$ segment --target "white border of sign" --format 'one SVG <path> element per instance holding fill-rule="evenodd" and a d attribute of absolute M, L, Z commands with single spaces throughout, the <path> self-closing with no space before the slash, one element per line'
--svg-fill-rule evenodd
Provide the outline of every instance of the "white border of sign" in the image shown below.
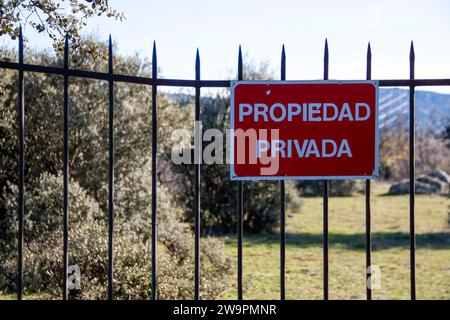
<path fill-rule="evenodd" d="M 265 180 L 348 180 L 371 179 L 377 179 L 379 175 L 378 171 L 379 167 L 379 118 L 379 108 L 378 104 L 379 92 L 379 82 L 376 80 L 321 80 L 303 81 L 291 80 L 283 81 L 279 80 L 261 81 L 242 81 L 232 80 L 230 88 L 231 93 L 230 100 L 230 106 L 231 112 L 230 123 L 231 121 L 230 130 L 230 179 L 234 181 Z M 244 177 L 236 176 L 234 170 L 234 89 L 240 84 L 311 84 L 370 84 L 374 85 L 376 98 L 375 114 L 375 168 L 373 174 L 369 176 L 256 176 Z"/>

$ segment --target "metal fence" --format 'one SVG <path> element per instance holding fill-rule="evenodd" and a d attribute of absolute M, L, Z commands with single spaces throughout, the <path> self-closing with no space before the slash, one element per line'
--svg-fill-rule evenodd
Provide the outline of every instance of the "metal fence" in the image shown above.
<path fill-rule="evenodd" d="M 113 270 L 114 266 L 113 247 L 114 201 L 114 82 L 121 82 L 151 86 L 152 90 L 152 201 L 151 206 L 152 234 L 152 282 L 151 287 L 152 299 L 158 299 L 157 290 L 157 160 L 158 139 L 157 134 L 157 90 L 158 86 L 183 87 L 195 87 L 195 121 L 201 121 L 200 104 L 201 88 L 230 88 L 230 80 L 200 80 L 200 56 L 197 48 L 195 63 L 195 80 L 173 79 L 162 79 L 157 77 L 157 62 L 156 45 L 153 43 L 152 64 L 152 78 L 145 77 L 115 74 L 113 70 L 113 50 L 111 36 L 109 40 L 108 72 L 96 72 L 73 69 L 69 68 L 69 48 L 67 36 L 64 48 L 64 64 L 62 68 L 29 64 L 24 63 L 24 55 L 22 31 L 21 29 L 18 41 L 18 62 L 0 61 L 0 68 L 17 70 L 19 79 L 18 86 L 18 134 L 19 162 L 18 183 L 19 188 L 18 209 L 18 242 L 17 299 L 21 300 L 23 296 L 23 255 L 24 233 L 24 169 L 25 165 L 24 150 L 25 115 L 24 94 L 24 72 L 33 72 L 64 76 L 64 94 L 63 111 L 64 115 L 63 144 L 63 184 L 64 210 L 63 255 L 60 259 L 64 266 L 63 297 L 65 301 L 68 297 L 68 285 L 67 281 L 69 208 L 68 194 L 69 186 L 69 149 L 68 145 L 69 141 L 69 77 L 77 77 L 109 81 L 109 137 L 108 170 L 108 299 L 113 299 Z M 414 156 L 415 134 L 415 108 L 414 104 L 415 86 L 450 86 L 450 79 L 414 79 L 415 57 L 412 41 L 409 58 L 410 79 L 400 79 L 378 80 L 381 87 L 409 87 L 409 178 L 410 184 L 409 203 L 410 245 L 410 295 L 412 300 L 416 300 L 415 247 L 415 171 Z M 196 163 L 194 168 L 195 228 L 195 261 L 194 284 L 195 300 L 200 299 L 200 240 L 201 206 L 200 200 L 201 164 Z M 323 298 L 328 301 L 329 293 L 329 248 L 328 215 L 329 181 L 323 180 Z M 243 182 L 238 180 L 237 231 L 237 299 L 243 299 L 242 271 L 243 267 Z M 284 180 L 280 183 L 280 300 L 285 300 L 285 273 L 286 267 L 285 244 L 285 219 L 286 215 L 285 206 L 286 199 Z M 366 180 L 365 190 L 366 258 L 366 270 L 371 266 L 371 203 L 370 199 L 371 185 L 370 180 Z M 323 79 L 328 81 L 329 54 L 327 41 L 325 41 Z M 282 46 L 280 80 L 286 80 L 286 57 L 284 45 Z M 366 79 L 371 79 L 371 51 L 370 43 L 367 48 L 366 71 Z M 237 80 L 243 80 L 243 63 L 241 47 L 239 47 Z M 366 285 L 366 299 L 371 301 L 372 295 L 371 289 Z M 370 272 L 366 271 L 366 280 L 370 279 Z"/>

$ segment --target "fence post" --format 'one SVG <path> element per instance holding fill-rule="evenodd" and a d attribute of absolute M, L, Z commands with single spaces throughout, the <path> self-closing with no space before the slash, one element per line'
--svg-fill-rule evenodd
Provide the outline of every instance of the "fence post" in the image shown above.
<path fill-rule="evenodd" d="M 372 300 L 372 293 L 371 288 L 368 284 L 369 279 L 371 279 L 371 270 L 369 274 L 369 268 L 371 268 L 371 202 L 370 198 L 371 194 L 371 183 L 370 179 L 366 179 L 365 190 L 365 202 L 366 224 L 366 296 L 367 300 Z M 366 79 L 369 80 L 371 79 L 371 58 L 372 60 L 370 41 L 367 48 L 366 67 Z"/>
<path fill-rule="evenodd" d="M 156 42 L 153 43 L 152 62 L 152 78 L 155 82 L 152 86 L 152 207 L 152 256 L 152 300 L 158 299 L 157 290 L 157 87 L 156 83 L 157 75 L 157 65 Z"/>
<path fill-rule="evenodd" d="M 238 201 L 238 216 L 237 214 L 238 222 L 238 241 L 237 264 L 237 282 L 238 280 L 237 288 L 237 292 L 238 300 L 243 300 L 243 285 L 242 281 L 243 257 L 243 182 L 238 180 L 238 195 L 237 193 Z M 243 80 L 243 67 L 242 52 L 241 47 L 239 44 L 238 61 L 238 80 Z M 231 161 L 235 161 L 232 158 Z M 235 137 L 230 137 L 233 139 Z"/>
<path fill-rule="evenodd" d="M 68 163 L 69 159 L 69 115 L 68 92 L 68 84 L 69 86 L 68 78 L 69 52 L 68 35 L 65 36 L 64 55 L 64 89 L 63 116 L 64 120 L 63 127 L 63 174 L 63 209 L 64 213 L 63 222 L 63 290 L 63 300 L 68 300 L 68 285 L 67 281 L 68 273 L 68 239 L 69 217 L 69 202 L 68 198 L 69 178 L 69 167 Z"/>
<path fill-rule="evenodd" d="M 201 170 L 200 164 L 202 160 L 202 147 L 201 132 L 202 128 L 198 124 L 200 120 L 200 84 L 197 83 L 195 87 L 195 138 L 200 137 L 200 139 L 195 139 L 198 145 L 194 145 L 195 155 L 194 159 L 195 163 L 194 182 L 195 186 L 194 190 L 195 206 L 195 270 L 194 274 L 195 290 L 194 295 L 196 300 L 200 299 L 200 234 L 200 206 Z M 197 49 L 195 65 L 195 80 L 200 81 L 200 63 L 199 50 Z"/>
<path fill-rule="evenodd" d="M 329 271 L 328 260 L 329 262 L 328 255 L 329 240 L 328 237 L 328 206 L 329 188 L 329 184 L 328 180 L 323 180 L 323 265 L 323 290 L 324 300 L 328 300 L 328 275 Z M 327 38 L 325 42 L 324 55 L 324 80 L 328 80 L 328 68 L 329 62 L 328 47 Z"/>
<path fill-rule="evenodd" d="M 19 226 L 18 235 L 18 274 L 17 297 L 18 300 L 22 300 L 23 290 L 23 253 L 24 231 L 24 169 L 25 161 L 24 157 L 25 131 L 25 117 L 24 86 L 24 81 L 23 60 L 24 56 L 23 51 L 23 40 L 22 29 L 20 25 L 19 34 L 19 70 L 18 93 L 18 109 L 19 145 L 19 163 L 18 182 L 19 188 L 18 211 L 18 222 Z"/>
<path fill-rule="evenodd" d="M 285 229 L 285 216 L 286 218 L 285 207 L 286 200 L 285 193 L 285 181 L 281 179 L 280 184 L 280 299 L 285 301 L 285 274 L 286 268 L 285 245 L 286 240 Z M 282 47 L 281 64 L 281 72 L 280 76 L 281 80 L 286 80 L 286 61 L 285 48 L 284 43 Z"/>
<path fill-rule="evenodd" d="M 410 137 L 409 152 L 409 170 L 410 178 L 409 176 L 410 184 L 409 190 L 410 214 L 410 267 L 411 271 L 410 275 L 411 289 L 411 301 L 416 299 L 415 270 L 415 196 L 415 162 L 414 158 L 415 138 L 415 90 L 415 86 L 411 85 L 409 89 L 409 99 L 410 111 L 409 132 Z M 410 66 L 410 79 L 414 79 L 415 75 L 415 65 L 414 67 L 415 59 L 414 46 L 411 40 L 410 54 L 409 58 Z"/>
<path fill-rule="evenodd" d="M 109 87 L 109 156 L 108 160 L 109 168 L 109 191 L 108 189 L 109 200 L 108 235 L 108 299 L 113 300 L 113 244 L 114 222 L 114 93 L 113 70 L 113 63 L 112 40 L 110 35 L 109 39 L 108 72 L 110 76 L 110 80 L 108 81 Z"/>

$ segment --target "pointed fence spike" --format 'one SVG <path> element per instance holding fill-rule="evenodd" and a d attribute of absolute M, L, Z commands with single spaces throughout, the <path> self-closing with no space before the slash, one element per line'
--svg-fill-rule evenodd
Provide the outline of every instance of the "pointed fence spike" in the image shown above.
<path fill-rule="evenodd" d="M 156 56 L 156 41 L 153 41 L 153 46 L 152 53 L 154 59 Z"/>
<path fill-rule="evenodd" d="M 113 73 L 113 49 L 112 38 L 110 34 L 109 38 L 108 55 L 108 61 L 109 73 Z"/>
<path fill-rule="evenodd" d="M 195 74 L 196 80 L 200 80 L 200 60 L 199 51 L 198 47 L 196 53 L 195 70 Z"/>
<path fill-rule="evenodd" d="M 283 43 L 282 47 L 281 62 L 281 80 L 286 80 L 286 60 L 285 47 Z"/>
<path fill-rule="evenodd" d="M 20 24 L 19 29 L 19 36 L 18 41 L 19 57 L 19 63 L 23 63 L 23 38 L 22 27 Z"/>
<path fill-rule="evenodd" d="M 156 41 L 153 42 L 152 59 L 152 78 L 155 79 L 156 79 L 157 75 L 157 56 L 156 45 Z"/>
<path fill-rule="evenodd" d="M 329 60 L 328 43 L 327 38 L 325 39 L 324 54 L 324 80 L 328 80 L 328 70 Z"/>
<path fill-rule="evenodd" d="M 239 45 L 238 55 L 238 59 L 241 63 L 242 61 L 242 52 L 241 45 Z"/>
<path fill-rule="evenodd" d="M 370 80 L 372 75 L 371 74 L 371 59 L 372 61 L 371 46 L 369 41 L 367 49 L 366 70 L 366 79 L 369 80 Z"/>
<path fill-rule="evenodd" d="M 238 80 L 242 80 L 243 78 L 243 65 L 242 52 L 241 45 L 239 45 L 238 56 Z"/>
<path fill-rule="evenodd" d="M 414 46 L 413 41 L 411 41 L 410 54 L 409 61 L 410 59 L 410 79 L 414 79 L 415 69 L 415 57 Z"/>
<path fill-rule="evenodd" d="M 66 33 L 65 37 L 64 48 L 64 68 L 68 69 L 69 53 L 69 43 L 68 36 Z"/>

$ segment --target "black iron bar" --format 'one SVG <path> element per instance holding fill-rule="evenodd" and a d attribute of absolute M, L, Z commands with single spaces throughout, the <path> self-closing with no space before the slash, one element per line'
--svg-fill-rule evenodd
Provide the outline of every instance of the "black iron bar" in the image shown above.
<path fill-rule="evenodd" d="M 237 260 L 237 292 L 238 300 L 243 300 L 243 279 L 242 275 L 243 271 L 243 181 L 238 181 L 238 216 L 237 214 L 238 222 L 238 231 L 237 229 L 238 237 Z M 243 80 L 243 63 L 241 46 L 239 46 L 238 59 L 238 80 Z M 231 161 L 235 161 L 232 158 Z"/>
<path fill-rule="evenodd" d="M 158 298 L 157 291 L 157 85 L 153 83 L 152 88 L 152 203 L 151 207 L 152 211 L 151 215 L 152 223 L 152 300 L 156 300 Z M 156 44 L 155 41 L 153 45 L 152 62 L 152 79 L 157 79 L 157 63 Z"/>
<path fill-rule="evenodd" d="M 415 239 L 415 161 L 414 157 L 415 139 L 415 87 L 410 85 L 409 92 L 410 118 L 409 125 L 409 177 L 410 182 L 409 189 L 409 196 L 410 212 L 409 216 L 410 220 L 410 274 L 411 296 L 411 301 L 416 299 L 415 269 L 415 250 L 416 246 Z M 415 75 L 415 55 L 413 42 L 411 42 L 409 62 L 410 62 L 410 79 L 414 79 Z"/>
<path fill-rule="evenodd" d="M 63 116 L 63 199 L 63 270 L 63 300 L 68 300 L 68 285 L 67 281 L 68 273 L 68 245 L 69 211 L 68 190 L 69 192 L 69 164 L 68 166 L 69 158 L 69 113 L 68 90 L 69 80 L 67 74 L 64 75 L 64 87 Z M 68 37 L 66 34 L 64 49 L 64 69 L 68 71 L 69 59 L 69 51 Z"/>
<path fill-rule="evenodd" d="M 370 198 L 371 194 L 371 184 L 370 179 L 366 179 L 365 188 L 365 198 L 366 232 L 366 278 L 366 299 L 371 301 L 372 297 L 371 283 L 369 284 L 371 273 L 370 269 L 371 267 L 371 206 L 371 202 Z M 372 59 L 370 42 L 367 47 L 366 68 L 366 79 L 369 80 L 371 79 L 371 63 Z"/>
<path fill-rule="evenodd" d="M 329 269 L 329 261 L 328 254 L 329 242 L 328 235 L 329 237 L 328 228 L 328 211 L 329 185 L 328 180 L 323 180 L 323 292 L 324 300 L 328 300 L 328 291 L 329 287 L 328 283 Z M 324 80 L 328 80 L 329 57 L 328 50 L 327 38 L 325 42 L 324 55 Z"/>
<path fill-rule="evenodd" d="M 280 299 L 285 301 L 285 279 L 286 267 L 285 246 L 286 242 L 285 223 L 285 219 L 286 215 L 285 208 L 286 199 L 285 192 L 285 181 L 281 179 L 280 184 Z M 281 61 L 281 72 L 280 76 L 281 80 L 286 80 L 286 61 L 285 48 L 283 44 L 282 48 Z"/>
<path fill-rule="evenodd" d="M 108 81 L 112 79 L 115 82 L 122 82 L 146 85 L 170 86 L 181 87 L 201 87 L 230 88 L 230 80 L 198 80 L 176 79 L 155 79 L 139 76 L 116 74 L 111 75 L 108 73 L 71 69 L 65 71 L 64 68 L 48 66 L 42 66 L 30 64 L 22 64 L 6 61 L 0 61 L 0 68 L 42 73 L 60 75 L 66 74 L 71 77 L 77 77 Z M 385 87 L 434 86 L 446 86 L 450 85 L 450 78 L 443 78 L 439 79 L 379 79 L 379 87 Z"/>
<path fill-rule="evenodd" d="M 114 222 L 114 82 L 111 77 L 109 81 L 109 126 L 108 124 L 109 132 L 109 150 L 108 166 L 109 186 L 108 193 L 109 197 L 108 206 L 109 211 L 108 220 L 108 299 L 113 300 L 113 244 Z M 113 73 L 113 63 L 112 40 L 110 35 L 109 40 L 108 71 L 111 76 Z"/>
<path fill-rule="evenodd" d="M 24 85 L 24 73 L 23 69 L 19 69 L 18 94 L 18 112 L 19 142 L 18 140 L 19 148 L 19 162 L 18 183 L 19 187 L 18 210 L 18 268 L 17 299 L 22 301 L 23 291 L 23 253 L 24 231 L 24 160 L 25 128 L 25 116 Z M 23 66 L 23 42 L 22 29 L 20 26 L 19 41 L 19 66 Z"/>
<path fill-rule="evenodd" d="M 200 191 L 201 181 L 200 164 L 202 157 L 202 146 L 201 139 L 195 139 L 197 145 L 194 146 L 195 154 L 194 161 L 195 159 L 194 172 L 195 180 L 194 182 L 195 186 L 194 190 L 195 206 L 195 266 L 194 274 L 195 290 L 194 295 L 196 300 L 200 300 L 200 217 Z M 195 87 L 195 136 L 196 138 L 201 136 L 201 127 L 199 126 L 200 116 L 200 87 Z M 195 79 L 200 81 L 200 61 L 199 52 L 197 48 L 195 67 Z"/>

